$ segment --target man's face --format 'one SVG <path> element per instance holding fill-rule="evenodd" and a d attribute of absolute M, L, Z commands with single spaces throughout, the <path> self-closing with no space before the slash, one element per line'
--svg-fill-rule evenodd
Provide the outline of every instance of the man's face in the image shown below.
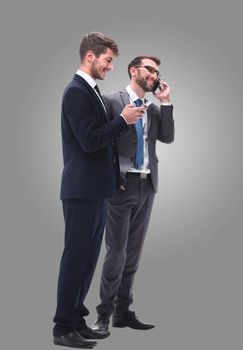
<path fill-rule="evenodd" d="M 94 57 L 94 59 L 92 63 L 91 64 L 90 71 L 91 69 L 91 76 L 95 79 L 104 80 L 105 77 L 107 72 L 113 69 L 113 60 L 115 56 L 112 50 L 108 48 L 107 48 L 106 52 L 101 54 L 100 55 L 97 59 L 97 57 Z"/>
<path fill-rule="evenodd" d="M 137 74 L 135 77 L 135 82 L 146 92 L 152 91 L 155 84 L 159 77 L 159 67 L 153 60 L 147 59 L 142 59 L 141 63 L 137 69 Z"/>

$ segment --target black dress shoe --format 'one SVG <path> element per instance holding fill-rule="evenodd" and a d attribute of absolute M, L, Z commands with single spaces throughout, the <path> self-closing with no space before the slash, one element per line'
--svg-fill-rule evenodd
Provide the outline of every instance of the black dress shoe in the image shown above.
<path fill-rule="evenodd" d="M 107 337 L 110 333 L 98 332 L 93 327 L 92 325 L 92 328 L 88 327 L 86 324 L 76 331 L 82 336 L 87 339 L 102 339 Z"/>
<path fill-rule="evenodd" d="M 58 337 L 54 337 L 54 344 L 57 345 L 75 348 L 93 348 L 98 343 L 95 341 L 88 341 L 84 338 L 77 332 L 71 332 L 69 333 Z"/>
<path fill-rule="evenodd" d="M 143 330 L 147 330 L 155 327 L 154 326 L 154 325 L 140 322 L 136 316 L 135 312 L 129 311 L 123 314 L 115 314 L 113 315 L 112 326 L 115 327 L 123 328 L 124 327 L 129 327 L 135 329 Z"/>
<path fill-rule="evenodd" d="M 104 338 L 108 337 L 110 334 L 109 329 L 108 331 L 109 320 L 109 316 L 105 314 L 98 314 L 98 317 L 94 324 L 93 323 L 92 328 L 95 332 L 100 334 Z"/>

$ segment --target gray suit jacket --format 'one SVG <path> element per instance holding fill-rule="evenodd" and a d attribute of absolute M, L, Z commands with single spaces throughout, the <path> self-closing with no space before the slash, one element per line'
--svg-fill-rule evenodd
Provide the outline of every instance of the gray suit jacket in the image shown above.
<path fill-rule="evenodd" d="M 174 139 L 174 129 L 173 110 L 173 106 L 160 106 L 160 108 L 153 103 L 147 108 L 148 124 L 148 142 L 149 164 L 154 191 L 157 192 L 158 188 L 158 158 L 156 154 L 156 141 L 158 140 L 164 143 L 172 143 Z M 129 168 L 133 165 L 135 156 L 137 139 L 135 126 L 134 125 L 129 125 L 129 130 L 117 139 L 117 144 L 119 157 L 120 169 L 121 184 L 126 185 L 126 174 Z M 108 116 L 112 119 L 121 113 L 126 104 L 130 104 L 129 96 L 126 89 L 124 89 L 115 93 L 103 96 L 108 114 Z"/>

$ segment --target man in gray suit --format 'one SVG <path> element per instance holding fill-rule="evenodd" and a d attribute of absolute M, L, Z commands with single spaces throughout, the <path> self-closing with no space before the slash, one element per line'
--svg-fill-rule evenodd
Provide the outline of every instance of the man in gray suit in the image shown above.
<path fill-rule="evenodd" d="M 110 334 L 108 327 L 110 317 L 113 313 L 112 327 L 128 327 L 136 329 L 149 329 L 155 326 L 139 321 L 135 313 L 129 310 L 129 306 L 133 301 L 132 288 L 135 274 L 138 268 L 145 236 L 148 226 L 155 194 L 158 186 L 158 159 L 156 155 L 156 141 L 158 140 L 164 143 L 172 143 L 174 139 L 174 132 L 173 107 L 170 102 L 170 88 L 167 83 L 160 78 L 159 68 L 160 60 L 153 56 L 138 56 L 128 66 L 128 73 L 131 80 L 129 85 L 123 90 L 110 95 L 104 96 L 104 99 L 108 113 L 111 119 L 120 114 L 125 105 L 133 102 L 136 106 L 147 105 L 147 111 L 136 124 L 129 126 L 129 131 L 117 139 L 121 181 L 120 190 L 109 200 L 106 224 L 105 240 L 107 249 L 101 277 L 100 294 L 101 302 L 97 307 L 98 317 L 92 328 L 96 331 L 106 336 Z M 160 107 L 153 103 L 149 103 L 144 97 L 146 92 L 152 92 L 160 103 Z M 159 82 L 159 89 L 155 89 Z"/>

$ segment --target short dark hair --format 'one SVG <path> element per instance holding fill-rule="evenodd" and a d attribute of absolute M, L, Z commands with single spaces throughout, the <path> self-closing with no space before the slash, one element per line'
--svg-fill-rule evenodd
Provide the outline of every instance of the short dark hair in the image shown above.
<path fill-rule="evenodd" d="M 92 32 L 90 33 L 85 35 L 82 40 L 80 45 L 80 49 L 79 52 L 81 61 L 83 60 L 86 54 L 89 50 L 93 51 L 96 57 L 97 57 L 101 56 L 99 55 L 105 52 L 107 48 L 111 49 L 116 56 L 120 55 L 119 54 L 118 47 L 114 40 L 110 38 L 105 36 L 103 33 L 97 32 Z"/>
<path fill-rule="evenodd" d="M 128 74 L 130 79 L 131 77 L 130 68 L 133 67 L 139 67 L 137 66 L 141 65 L 141 63 L 143 59 L 148 59 L 152 60 L 158 65 L 162 64 L 161 63 L 160 59 L 154 56 L 139 56 L 135 57 L 129 64 L 128 67 Z"/>

